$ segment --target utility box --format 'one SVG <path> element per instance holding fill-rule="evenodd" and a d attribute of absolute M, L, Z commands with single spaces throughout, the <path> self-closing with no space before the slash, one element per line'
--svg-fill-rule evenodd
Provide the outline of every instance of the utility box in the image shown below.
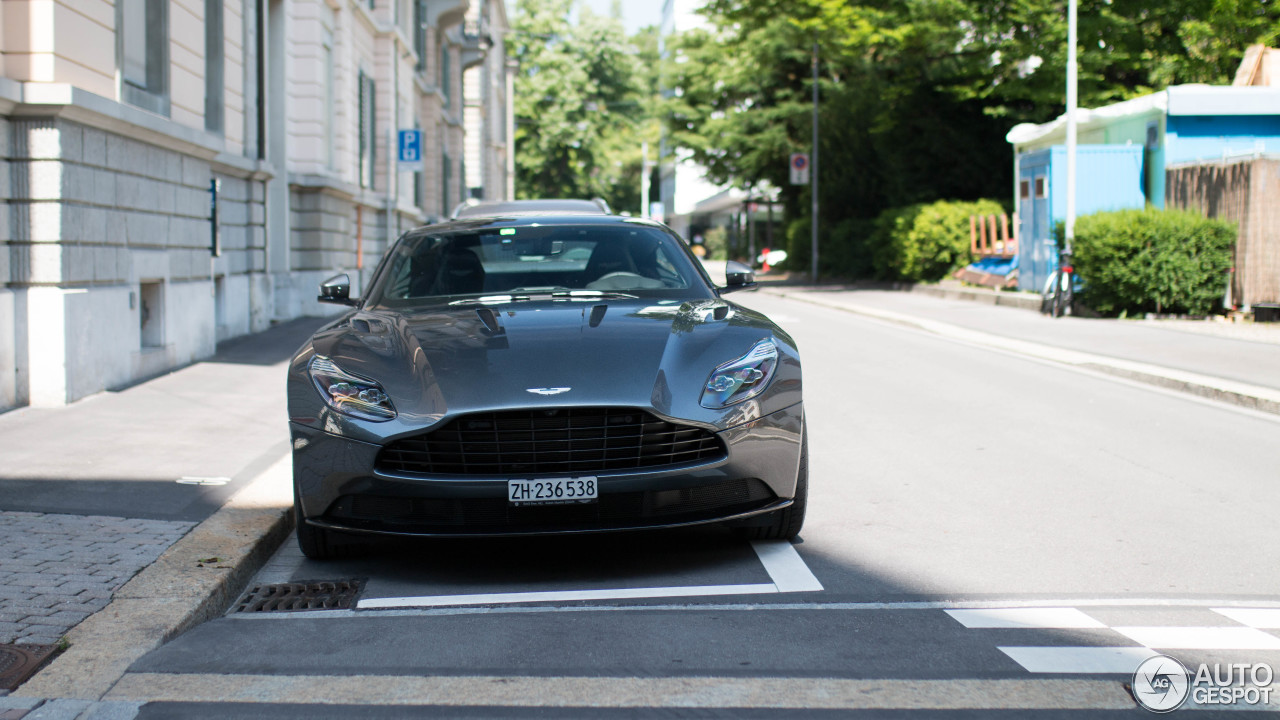
<path fill-rule="evenodd" d="M 1017 208 L 1019 228 L 1018 285 L 1021 290 L 1040 292 L 1059 261 L 1053 233 L 1056 223 L 1066 221 L 1066 148 L 1062 144 L 1017 155 Z M 1076 217 L 1103 211 L 1143 208 L 1147 201 L 1144 185 L 1145 148 L 1141 145 L 1077 145 Z"/>

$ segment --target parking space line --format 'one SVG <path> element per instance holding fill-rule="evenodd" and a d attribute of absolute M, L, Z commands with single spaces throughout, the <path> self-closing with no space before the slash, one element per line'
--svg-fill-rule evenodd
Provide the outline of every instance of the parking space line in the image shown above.
<path fill-rule="evenodd" d="M 356 609 L 369 610 L 524 603 L 563 602 L 656 598 L 786 593 L 821 591 L 823 587 L 800 557 L 788 540 L 772 541 L 753 541 L 752 546 L 773 584 L 753 584 L 609 589 L 471 594 L 402 597 L 370 598 L 359 600 Z"/>
<path fill-rule="evenodd" d="M 799 555 L 792 544 L 786 540 L 752 541 L 752 546 L 776 587 L 779 593 L 822 591 L 823 587 Z"/>
<path fill-rule="evenodd" d="M 356 606 L 360 609 L 380 609 L 541 602 L 565 602 L 591 600 L 604 600 L 772 593 L 780 592 L 774 584 L 745 584 L 735 585 L 635 588 L 571 591 L 559 591 L 428 596 L 391 598 L 373 598 L 360 600 Z"/>

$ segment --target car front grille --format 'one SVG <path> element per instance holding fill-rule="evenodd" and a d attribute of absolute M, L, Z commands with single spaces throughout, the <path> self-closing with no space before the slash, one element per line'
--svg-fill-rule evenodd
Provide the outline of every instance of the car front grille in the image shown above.
<path fill-rule="evenodd" d="M 752 477 L 683 488 L 612 493 L 602 490 L 598 501 L 572 504 L 517 506 L 508 503 L 505 497 L 455 498 L 429 498 L 368 495 L 343 495 L 329 509 L 325 518 L 344 526 L 363 529 L 413 533 L 483 534 L 490 533 L 625 529 L 714 520 L 766 507 L 778 499 L 763 481 Z"/>
<path fill-rule="evenodd" d="M 376 470 L 392 474 L 469 476 L 571 474 L 592 474 L 641 469 L 650 470 L 715 461 L 727 456 L 720 438 L 703 429 L 666 422 L 643 410 L 623 408 L 574 408 L 504 411 L 462 416 L 419 436 L 392 441 L 378 453 Z"/>

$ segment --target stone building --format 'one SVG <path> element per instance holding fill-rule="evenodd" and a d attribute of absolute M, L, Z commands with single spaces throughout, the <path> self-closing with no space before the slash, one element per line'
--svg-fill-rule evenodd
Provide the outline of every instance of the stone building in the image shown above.
<path fill-rule="evenodd" d="M 0 280 L 0 408 L 61 405 L 103 390 L 121 387 L 210 355 L 219 340 L 265 329 L 273 322 L 325 311 L 314 302 L 317 281 L 337 272 L 350 272 L 358 285 L 399 232 L 444 214 L 465 196 L 462 70 L 501 51 L 501 44 L 467 32 L 466 14 L 482 11 L 489 37 L 501 37 L 507 18 L 499 0 L 28 0 L 0 5 Z M 422 128 L 421 164 L 397 163 L 397 130 Z M 488 197 L 504 198 L 505 185 L 493 185 Z"/>

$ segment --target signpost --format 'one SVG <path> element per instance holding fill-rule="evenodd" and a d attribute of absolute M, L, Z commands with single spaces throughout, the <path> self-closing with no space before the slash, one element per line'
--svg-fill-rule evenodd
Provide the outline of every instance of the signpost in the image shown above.
<path fill-rule="evenodd" d="M 790 173 L 790 184 L 795 185 L 808 185 L 810 182 L 810 165 L 808 153 L 791 153 L 789 165 Z"/>
<path fill-rule="evenodd" d="M 401 129 L 398 134 L 398 162 L 403 165 L 418 164 L 422 163 L 422 131 L 418 129 L 411 129 L 407 130 Z"/>

